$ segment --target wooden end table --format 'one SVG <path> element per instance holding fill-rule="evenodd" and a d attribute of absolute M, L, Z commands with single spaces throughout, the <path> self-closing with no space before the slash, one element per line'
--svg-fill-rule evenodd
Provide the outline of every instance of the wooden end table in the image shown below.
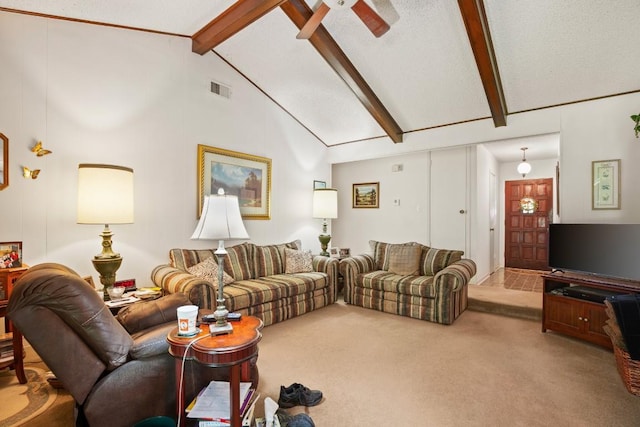
<path fill-rule="evenodd" d="M 16 375 L 20 384 L 25 384 L 27 380 L 24 370 L 23 360 L 24 356 L 23 342 L 21 333 L 14 327 L 7 316 L 7 311 L 8 301 L 15 283 L 28 268 L 27 265 L 23 267 L 0 269 L 0 297 L 0 317 L 4 317 L 5 322 L 5 333 L 12 332 L 13 360 L 2 363 L 0 363 L 0 368 L 8 367 L 15 369 Z"/>
<path fill-rule="evenodd" d="M 203 329 L 196 336 L 187 338 L 178 335 L 178 330 L 177 326 L 169 332 L 167 339 L 169 346 L 169 352 L 175 359 L 177 409 L 181 427 L 185 426 L 185 394 L 184 387 L 179 387 L 182 382 L 182 359 L 187 351 L 187 359 L 196 361 L 204 365 L 215 368 L 222 367 L 230 367 L 230 392 L 231 414 L 231 427 L 240 427 L 242 423 L 240 412 L 240 381 L 250 381 L 250 360 L 258 357 L 258 343 L 262 337 L 261 330 L 263 326 L 262 320 L 253 316 L 242 316 L 241 320 L 232 322 L 233 330 L 230 334 L 211 336 L 207 325 L 203 324 L 199 327 Z M 193 341 L 197 341 L 190 347 L 186 349 Z"/>

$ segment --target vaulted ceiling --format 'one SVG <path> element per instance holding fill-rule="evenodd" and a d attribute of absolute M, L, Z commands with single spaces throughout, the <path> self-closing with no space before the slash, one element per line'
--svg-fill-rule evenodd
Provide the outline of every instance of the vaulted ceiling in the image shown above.
<path fill-rule="evenodd" d="M 478 120 L 492 120 L 494 126 L 508 126 L 512 114 L 622 94 L 640 91 L 640 56 L 635 45 L 640 38 L 640 0 L 363 0 L 390 25 L 390 30 L 377 39 L 351 9 L 331 8 L 308 41 L 295 36 L 322 2 L 299 0 L 112 0 L 108 1 L 92 0 L 0 0 L 0 10 L 25 12 L 37 15 L 179 35 L 192 38 L 193 54 L 216 55 L 247 78 L 327 146 L 383 138 L 390 144 L 401 143 L 406 133 Z"/>

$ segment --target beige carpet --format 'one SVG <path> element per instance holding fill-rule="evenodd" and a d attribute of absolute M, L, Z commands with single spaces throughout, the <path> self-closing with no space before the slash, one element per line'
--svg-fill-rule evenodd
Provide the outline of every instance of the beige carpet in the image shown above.
<path fill-rule="evenodd" d="M 627 392 L 617 372 L 613 354 L 605 349 L 550 332 L 541 334 L 539 322 L 467 310 L 454 325 L 444 326 L 346 305 L 341 302 L 294 319 L 264 328 L 259 360 L 261 400 L 268 396 L 277 401 L 280 386 L 297 382 L 324 391 L 325 398 L 319 406 L 309 408 L 295 407 L 289 413 L 306 412 L 313 418 L 317 427 L 422 426 L 620 426 L 637 426 L 640 419 L 640 398 Z M 72 403 L 68 401 L 38 417 L 28 425 L 71 426 Z M 257 405 L 257 414 L 262 415 L 262 405 Z"/>
<path fill-rule="evenodd" d="M 470 285 L 468 289 L 469 304 L 467 309 L 475 311 L 479 311 L 533 320 L 541 322 L 542 316 L 542 293 L 517 290 L 508 290 L 503 288 L 486 286 Z"/>
<path fill-rule="evenodd" d="M 262 396 L 268 395 L 277 401 L 279 386 L 297 382 L 324 391 L 325 399 L 320 405 L 305 410 L 319 426 L 551 426 L 637 426 L 640 419 L 640 398 L 627 392 L 617 372 L 613 354 L 605 349 L 549 332 L 542 334 L 538 322 L 467 310 L 454 325 L 444 326 L 359 308 L 339 303 L 289 321 L 265 328 L 259 359 Z"/>

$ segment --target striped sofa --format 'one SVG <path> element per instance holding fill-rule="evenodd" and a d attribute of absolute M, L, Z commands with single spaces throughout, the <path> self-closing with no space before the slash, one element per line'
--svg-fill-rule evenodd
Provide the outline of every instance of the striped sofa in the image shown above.
<path fill-rule="evenodd" d="M 344 282 L 344 299 L 346 303 L 381 311 L 444 324 L 452 324 L 467 307 L 468 296 L 467 285 L 476 272 L 476 265 L 471 259 L 462 259 L 463 251 L 435 249 L 416 243 L 392 244 L 374 241 L 369 241 L 373 255 L 366 254 L 355 256 L 341 260 L 339 268 Z"/>
<path fill-rule="evenodd" d="M 287 263 L 284 249 L 300 249 L 300 240 L 283 244 L 259 246 L 252 243 L 244 243 L 226 248 L 228 253 L 224 262 L 224 272 L 229 275 L 230 284 L 225 284 L 223 290 L 226 306 L 230 312 L 236 312 L 261 318 L 265 326 L 297 316 L 325 306 L 335 302 L 337 297 L 338 259 L 318 256 L 313 257 L 311 271 L 285 274 Z M 161 287 L 166 294 L 180 292 L 187 294 L 191 301 L 201 308 L 214 310 L 216 306 L 217 286 L 217 279 L 208 279 L 190 274 L 188 269 L 214 256 L 215 249 L 198 250 L 192 249 L 171 249 L 169 253 L 170 264 L 157 266 L 151 273 L 151 278 L 156 286 Z"/>

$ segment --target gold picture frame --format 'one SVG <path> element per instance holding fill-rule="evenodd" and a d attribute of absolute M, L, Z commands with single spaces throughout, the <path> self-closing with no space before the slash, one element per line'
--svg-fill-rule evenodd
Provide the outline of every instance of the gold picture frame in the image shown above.
<path fill-rule="evenodd" d="M 217 194 L 218 188 L 223 187 L 225 193 L 238 196 L 241 214 L 244 219 L 270 220 L 271 175 L 271 159 L 267 158 L 199 144 L 198 146 L 197 169 L 198 174 L 197 178 L 198 190 L 197 217 L 199 218 L 201 213 L 205 195 Z"/>
<path fill-rule="evenodd" d="M 362 183 L 352 184 L 352 208 L 379 208 L 379 182 L 373 182 L 371 183 Z"/>
<path fill-rule="evenodd" d="M 8 174 L 9 166 L 9 149 L 8 147 L 9 143 L 9 139 L 2 133 L 0 133 L 0 144 L 2 145 L 0 148 L 0 190 L 5 189 L 9 184 L 9 172 Z"/>
<path fill-rule="evenodd" d="M 616 210 L 621 208 L 620 173 L 620 159 L 593 161 L 592 164 L 592 210 Z"/>

